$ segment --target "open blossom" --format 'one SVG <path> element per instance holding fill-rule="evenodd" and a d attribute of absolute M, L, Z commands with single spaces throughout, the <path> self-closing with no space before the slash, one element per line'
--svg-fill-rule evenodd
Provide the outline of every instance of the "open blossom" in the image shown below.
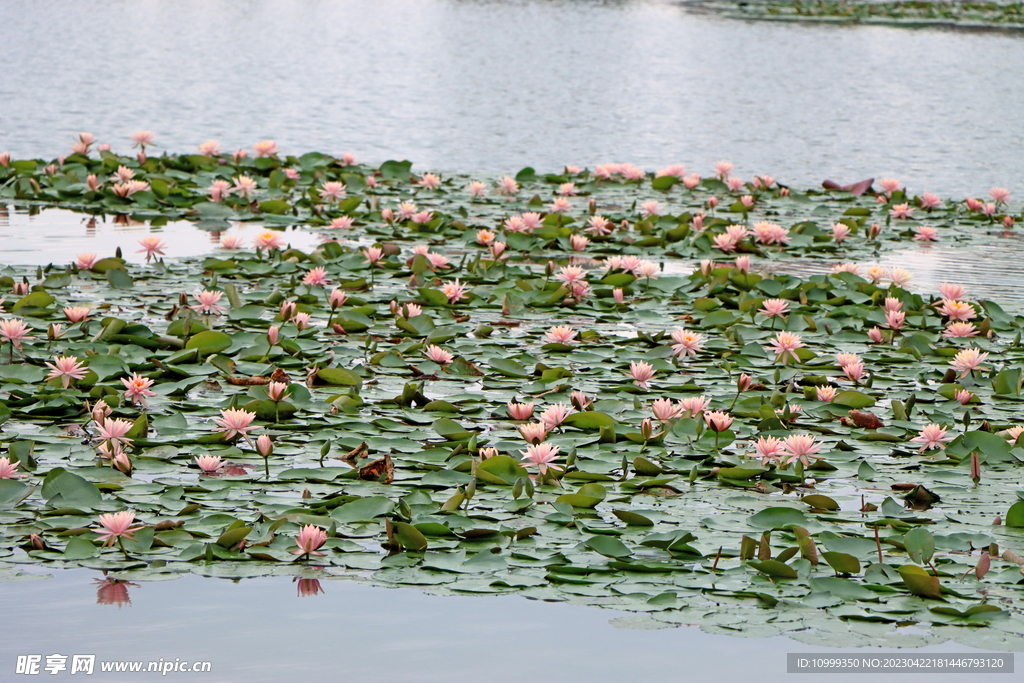
<path fill-rule="evenodd" d="M 326 276 L 326 269 L 322 265 L 309 270 L 303 278 L 302 283 L 308 286 L 315 286 L 324 287 L 331 281 Z"/>
<path fill-rule="evenodd" d="M 830 270 L 834 273 L 851 273 L 855 275 L 860 275 L 860 267 L 858 264 L 851 262 L 846 262 L 839 264 L 834 264 Z"/>
<path fill-rule="evenodd" d="M 630 374 L 634 380 L 633 384 L 635 384 L 639 387 L 645 389 L 649 388 L 649 383 L 653 378 L 656 373 L 652 365 L 644 361 L 630 361 Z"/>
<path fill-rule="evenodd" d="M 270 230 L 265 230 L 258 233 L 253 239 L 253 246 L 257 248 L 270 249 L 268 250 L 281 249 L 285 243 L 284 237 L 280 233 Z"/>
<path fill-rule="evenodd" d="M 549 343 L 568 344 L 574 342 L 578 332 L 571 327 L 567 326 L 553 326 L 546 333 L 545 338 Z"/>
<path fill-rule="evenodd" d="M 328 229 L 350 229 L 354 223 L 354 219 L 350 216 L 343 216 L 332 219 L 330 224 L 323 226 Z"/>
<path fill-rule="evenodd" d="M 229 408 L 230 409 L 221 409 L 221 418 L 214 418 L 214 422 L 220 426 L 214 432 L 224 432 L 224 440 L 229 440 L 237 435 L 247 437 L 249 431 L 253 430 L 259 427 L 251 424 L 256 417 L 255 413 L 247 411 L 243 409 Z"/>
<path fill-rule="evenodd" d="M 266 392 L 268 397 L 271 401 L 278 402 L 284 399 L 289 391 L 289 384 L 282 382 L 271 381 L 267 386 Z"/>
<path fill-rule="evenodd" d="M 525 441 L 530 444 L 534 444 L 541 443 L 546 437 L 549 430 L 544 423 L 538 422 L 521 425 L 517 428 L 520 434 Z"/>
<path fill-rule="evenodd" d="M 928 424 L 922 430 L 920 435 L 910 440 L 911 442 L 920 444 L 919 453 L 937 448 L 945 448 L 945 442 L 951 441 L 953 437 L 946 435 L 947 430 L 938 424 Z"/>
<path fill-rule="evenodd" d="M 240 175 L 235 178 L 235 183 L 231 190 L 239 195 L 244 197 L 247 199 L 251 199 L 257 188 L 257 181 L 254 179 L 246 175 Z"/>
<path fill-rule="evenodd" d="M 203 290 L 193 295 L 199 304 L 192 307 L 195 311 L 208 315 L 218 315 L 227 309 L 217 304 L 223 296 L 223 292 L 217 291 Z"/>
<path fill-rule="evenodd" d="M 448 299 L 450 304 L 454 304 L 456 303 L 465 297 L 468 290 L 468 286 L 460 282 L 458 278 L 453 282 L 447 282 L 442 285 L 440 290 Z"/>
<path fill-rule="evenodd" d="M 938 287 L 940 293 L 943 299 L 960 300 L 965 298 L 967 291 L 962 285 L 943 282 Z"/>
<path fill-rule="evenodd" d="M 816 388 L 816 397 L 818 401 L 830 402 L 835 398 L 837 391 L 835 387 L 829 386 L 820 386 Z"/>
<path fill-rule="evenodd" d="M 20 461 L 11 462 L 7 457 L 2 457 L 0 460 L 0 479 L 11 479 L 22 478 L 28 475 L 16 473 L 16 469 L 21 465 Z"/>
<path fill-rule="evenodd" d="M 789 231 L 777 224 L 765 221 L 755 222 L 753 227 L 753 231 L 755 238 L 759 243 L 767 245 L 776 244 L 784 245 L 790 243 Z"/>
<path fill-rule="evenodd" d="M 657 200 L 651 200 L 641 203 L 641 214 L 644 218 L 657 217 L 662 215 L 662 208 Z"/>
<path fill-rule="evenodd" d="M 768 436 L 761 436 L 754 444 L 756 455 L 755 457 L 761 458 L 762 466 L 765 466 L 771 462 L 776 462 L 780 461 L 783 454 L 782 441 L 776 437 Z"/>
<path fill-rule="evenodd" d="M 600 215 L 596 215 L 589 217 L 587 227 L 583 230 L 589 234 L 601 237 L 609 235 L 613 230 L 613 224 L 606 218 Z"/>
<path fill-rule="evenodd" d="M 485 229 L 481 229 L 477 231 L 476 238 L 477 243 L 481 245 L 487 245 L 494 241 L 497 235 L 493 231 Z"/>
<path fill-rule="evenodd" d="M 784 453 L 790 457 L 786 463 L 788 465 L 799 460 L 806 466 L 810 465 L 808 457 L 820 451 L 820 444 L 817 444 L 814 437 L 809 434 L 795 434 L 785 438 L 782 446 Z"/>
<path fill-rule="evenodd" d="M 901 329 L 904 323 L 906 315 L 905 312 L 892 310 L 888 310 L 886 313 L 886 326 L 891 329 L 896 330 Z"/>
<path fill-rule="evenodd" d="M 942 335 L 947 338 L 967 338 L 976 336 L 979 332 L 975 325 L 970 322 L 950 322 Z"/>
<path fill-rule="evenodd" d="M 714 164 L 715 175 L 721 179 L 725 179 L 733 169 L 734 165 L 730 162 L 726 161 L 719 161 Z"/>
<path fill-rule="evenodd" d="M 910 219 L 916 208 L 910 207 L 908 203 L 902 203 L 893 206 L 893 208 L 889 210 L 891 216 L 896 219 Z"/>
<path fill-rule="evenodd" d="M 206 190 L 209 195 L 212 202 L 220 202 L 225 197 L 229 196 L 232 192 L 232 186 L 229 181 L 221 179 L 215 179 Z"/>
<path fill-rule="evenodd" d="M 424 173 L 418 183 L 423 189 L 436 190 L 441 187 L 441 180 L 438 175 L 431 173 Z"/>
<path fill-rule="evenodd" d="M 70 307 L 64 307 L 63 311 L 67 319 L 72 323 L 79 323 L 88 318 L 91 311 L 90 308 L 82 306 L 74 306 Z"/>
<path fill-rule="evenodd" d="M 167 246 L 158 235 L 149 235 L 139 240 L 139 244 L 143 247 L 135 253 L 146 253 L 147 262 L 157 254 L 164 255 L 163 249 Z"/>
<path fill-rule="evenodd" d="M 701 176 L 695 172 L 686 176 L 683 180 L 684 185 L 687 189 L 692 190 L 698 186 L 701 180 Z"/>
<path fill-rule="evenodd" d="M 97 428 L 99 432 L 99 438 L 114 446 L 121 443 L 130 444 L 133 440 L 125 435 L 133 428 L 133 422 L 119 418 L 114 419 L 104 418 L 102 422 L 97 422 Z M 94 410 L 94 420 L 96 416 L 96 412 Z"/>
<path fill-rule="evenodd" d="M 521 216 L 512 216 L 504 221 L 503 226 L 506 232 L 517 233 L 524 233 L 529 231 L 529 230 L 526 224 L 523 220 Z"/>
<path fill-rule="evenodd" d="M 917 233 L 913 238 L 914 241 L 939 241 L 939 234 L 937 228 L 926 226 L 920 226 Z"/>
<path fill-rule="evenodd" d="M 786 365 L 790 357 L 795 361 L 799 359 L 796 350 L 800 348 L 804 347 L 800 335 L 787 331 L 782 331 L 777 334 L 775 339 L 771 340 L 772 349 L 776 355 L 776 363 L 780 360 Z"/>
<path fill-rule="evenodd" d="M 327 535 L 326 531 L 312 524 L 308 524 L 301 527 L 299 534 L 296 538 L 297 549 L 291 551 L 292 554 L 299 555 L 313 555 L 322 556 L 325 554 L 316 551 L 326 543 Z"/>
<path fill-rule="evenodd" d="M 716 432 L 721 432 L 727 430 L 731 426 L 733 419 L 726 411 L 711 411 L 709 412 L 704 412 L 703 416 L 708 427 Z"/>
<path fill-rule="evenodd" d="M 253 149 L 254 153 L 257 158 L 265 158 L 273 156 L 278 152 L 275 140 L 264 140 L 254 144 Z"/>
<path fill-rule="evenodd" d="M 866 276 L 873 284 L 879 284 L 881 280 L 888 276 L 888 270 L 880 265 L 873 265 L 868 267 Z"/>
<path fill-rule="evenodd" d="M 590 405 L 594 402 L 594 399 L 589 399 L 583 391 L 575 390 L 570 393 L 570 402 L 574 408 L 580 411 L 584 411 L 588 410 Z"/>
<path fill-rule="evenodd" d="M 938 196 L 925 191 L 920 199 L 922 207 L 929 209 L 933 209 L 939 207 L 941 204 L 941 200 Z"/>
<path fill-rule="evenodd" d="M 560 184 L 560 185 L 557 193 L 561 196 L 574 196 L 578 194 L 578 190 L 575 186 L 575 182 L 568 182 Z"/>
<path fill-rule="evenodd" d="M 506 195 L 514 195 L 518 193 L 519 189 L 518 183 L 511 177 L 506 175 L 497 184 L 499 193 Z"/>
<path fill-rule="evenodd" d="M 361 250 L 365 258 L 365 262 L 372 266 L 376 265 L 382 261 L 384 256 L 383 249 L 379 247 L 372 246 Z"/>
<path fill-rule="evenodd" d="M 651 406 L 653 414 L 657 420 L 664 423 L 680 416 L 682 412 L 681 406 L 673 403 L 670 399 L 661 398 L 654 401 Z"/>
<path fill-rule="evenodd" d="M 683 359 L 689 357 L 695 357 L 699 351 L 703 348 L 703 334 L 687 330 L 681 327 L 675 329 L 670 336 L 675 343 L 672 347 L 672 354 Z"/>
<path fill-rule="evenodd" d="M 711 400 L 704 395 L 694 397 L 690 397 L 680 400 L 679 405 L 680 411 L 680 415 L 684 417 L 694 417 L 699 413 L 704 411 L 709 407 Z"/>
<path fill-rule="evenodd" d="M 573 234 L 569 237 L 571 249 L 575 251 L 584 251 L 589 243 L 589 239 L 583 235 Z"/>
<path fill-rule="evenodd" d="M 898 287 L 904 288 L 912 281 L 913 277 L 912 273 L 901 267 L 893 267 L 888 271 L 887 276 L 894 285 Z"/>
<path fill-rule="evenodd" d="M 582 267 L 574 265 L 560 267 L 559 273 L 554 278 L 565 283 L 570 283 L 584 280 L 586 276 L 586 272 Z"/>
<path fill-rule="evenodd" d="M 495 447 L 482 447 L 478 449 L 478 454 L 481 460 L 485 460 L 499 455 L 499 450 Z"/>
<path fill-rule="evenodd" d="M 955 392 L 954 398 L 963 405 L 967 405 L 971 401 L 974 396 L 968 389 L 962 389 Z"/>
<path fill-rule="evenodd" d="M 568 198 L 562 197 L 557 197 L 548 207 L 550 213 L 561 214 L 565 214 L 573 209 L 573 204 Z"/>
<path fill-rule="evenodd" d="M 1021 434 L 1024 433 L 1024 426 L 1017 425 L 999 433 L 1003 436 L 1012 444 L 1016 443 Z"/>
<path fill-rule="evenodd" d="M 488 193 L 487 187 L 485 183 L 478 181 L 471 181 L 467 188 L 472 199 L 481 198 Z"/>
<path fill-rule="evenodd" d="M 944 299 L 939 310 L 940 314 L 949 318 L 949 321 L 967 321 L 976 317 L 976 312 L 973 306 L 966 302 L 948 299 Z"/>
<path fill-rule="evenodd" d="M 112 176 L 120 183 L 126 183 L 134 178 L 135 172 L 131 169 L 121 164 Z"/>
<path fill-rule="evenodd" d="M 661 177 L 672 176 L 680 180 L 682 180 L 685 175 L 685 166 L 681 164 L 675 164 L 656 171 L 655 177 Z"/>
<path fill-rule="evenodd" d="M 230 250 L 236 250 L 244 247 L 244 239 L 239 233 L 229 233 L 223 235 L 221 238 L 220 244 L 222 248 Z"/>
<path fill-rule="evenodd" d="M 419 210 L 415 203 L 409 201 L 400 203 L 398 210 L 398 214 L 399 220 L 406 221 L 411 219 Z"/>
<path fill-rule="evenodd" d="M 562 470 L 562 467 L 552 464 L 558 455 L 559 447 L 551 444 L 541 443 L 529 445 L 525 451 L 520 451 L 524 460 L 537 466 L 541 475 L 545 475 L 548 469 Z"/>
<path fill-rule="evenodd" d="M 965 377 L 973 370 L 980 368 L 981 364 L 987 359 L 988 353 L 972 347 L 958 352 L 949 363 L 954 370 L 961 373 L 960 378 Z"/>
<path fill-rule="evenodd" d="M 428 359 L 443 366 L 451 363 L 454 358 L 453 354 L 436 345 L 428 345 L 424 350 L 424 355 L 426 355 Z"/>
<path fill-rule="evenodd" d="M 0 321 L 0 340 L 10 343 L 20 351 L 22 348 L 22 342 L 34 338 L 27 334 L 29 330 L 22 319 L 4 319 Z"/>
<path fill-rule="evenodd" d="M 521 403 L 510 400 L 507 404 L 508 413 L 512 418 L 513 420 L 522 421 L 528 420 L 532 416 L 534 408 L 534 402 Z"/>
<path fill-rule="evenodd" d="M 990 196 L 998 203 L 1005 203 L 1012 198 L 1008 189 L 998 187 L 994 187 L 989 190 Z"/>
<path fill-rule="evenodd" d="M 548 431 L 558 427 L 573 410 L 569 404 L 558 403 L 550 406 L 541 413 L 538 418 Z"/>
<path fill-rule="evenodd" d="M 222 464 L 222 459 L 220 456 L 204 455 L 199 456 L 195 456 L 195 462 L 204 474 L 211 474 L 217 471 Z"/>
<path fill-rule="evenodd" d="M 864 377 L 864 365 L 861 361 L 843 366 L 844 372 L 850 381 L 858 382 Z"/>
<path fill-rule="evenodd" d="M 449 259 L 444 255 L 432 252 L 428 252 L 426 256 L 433 270 L 440 268 L 450 267 Z"/>
<path fill-rule="evenodd" d="M 80 253 L 76 258 L 75 266 L 81 270 L 91 270 L 98 260 L 98 255 L 95 253 Z"/>
<path fill-rule="evenodd" d="M 836 362 L 842 369 L 849 365 L 861 362 L 861 358 L 857 354 L 844 352 L 842 353 L 836 354 Z"/>
<path fill-rule="evenodd" d="M 338 181 L 327 181 L 321 186 L 320 193 L 321 200 L 329 202 L 340 202 L 346 195 L 347 186 L 343 183 Z"/>
<path fill-rule="evenodd" d="M 112 513 L 100 514 L 98 521 L 104 531 L 98 536 L 96 540 L 102 540 L 104 546 L 112 546 L 117 539 L 124 538 L 134 540 L 133 533 L 143 527 L 131 527 L 135 520 L 135 511 L 127 511 Z"/>
<path fill-rule="evenodd" d="M 879 182 L 883 190 L 887 196 L 891 196 L 893 192 L 899 191 L 903 187 L 899 180 L 891 178 L 882 178 Z"/>
<path fill-rule="evenodd" d="M 768 317 L 783 316 L 788 312 L 789 305 L 788 301 L 781 299 L 766 299 L 761 306 L 763 306 L 758 312 Z"/>
<path fill-rule="evenodd" d="M 712 237 L 713 244 L 712 246 L 721 250 L 726 253 L 728 253 L 735 250 L 739 242 L 734 236 L 727 233 L 719 233 Z"/>
<path fill-rule="evenodd" d="M 844 223 L 832 223 L 831 228 L 834 240 L 838 243 L 840 243 L 849 236 L 851 230 L 849 226 Z"/>
<path fill-rule="evenodd" d="M 124 395 L 126 400 L 131 400 L 133 404 L 137 404 L 141 403 L 143 406 L 148 407 L 147 397 L 156 396 L 155 392 L 148 390 L 154 384 L 154 380 L 140 376 L 138 373 L 134 373 L 130 378 L 122 378 L 120 380 L 125 387 Z"/>
<path fill-rule="evenodd" d="M 886 312 L 893 311 L 902 311 L 903 301 L 895 297 L 886 297 L 883 303 L 883 306 Z"/>
<path fill-rule="evenodd" d="M 222 149 L 217 140 L 209 140 L 199 145 L 198 150 L 201 155 L 212 157 L 217 156 L 221 153 Z"/>
<path fill-rule="evenodd" d="M 82 379 L 85 375 L 87 371 L 78 359 L 73 356 L 55 356 L 54 363 L 45 363 L 51 370 L 46 379 L 51 379 L 60 378 L 64 389 L 69 387 L 72 380 Z"/>
<path fill-rule="evenodd" d="M 311 316 L 308 312 L 299 312 L 294 315 L 291 320 L 292 323 L 300 332 L 308 327 L 310 322 Z"/>

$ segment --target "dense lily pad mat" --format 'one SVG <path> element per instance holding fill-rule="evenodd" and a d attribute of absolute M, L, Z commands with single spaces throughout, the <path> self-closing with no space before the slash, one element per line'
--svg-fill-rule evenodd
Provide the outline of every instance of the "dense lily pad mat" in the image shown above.
<path fill-rule="evenodd" d="M 16 160 L 7 167 L 3 190 L 21 201 L 151 217 L 190 217 L 222 232 L 232 219 L 306 225 L 334 237 L 309 254 L 275 245 L 271 229 L 259 249 L 226 249 L 215 257 L 131 266 L 112 254 L 38 268 L 8 267 L 0 276 L 5 295 L 0 369 L 3 475 L 0 492 L 0 577 L 19 578 L 18 564 L 85 566 L 137 581 L 187 573 L 233 578 L 286 573 L 339 576 L 441 592 L 514 593 L 646 613 L 633 625 L 698 624 L 705 630 L 751 636 L 780 634 L 819 644 L 917 645 L 949 639 L 986 648 L 1020 649 L 1024 644 L 1019 554 L 1024 550 L 1020 436 L 1024 317 L 964 292 L 919 292 L 901 271 L 870 270 L 868 261 L 918 235 L 963 243 L 1013 227 L 1003 193 L 993 191 L 993 208 L 905 195 L 892 183 L 878 193 L 796 191 L 759 177 L 757 184 L 707 179 L 681 183 L 681 170 L 655 177 L 621 166 L 541 178 L 528 169 L 500 184 L 411 176 L 407 162 L 370 169 L 319 155 L 223 163 L 200 156 L 137 160 L 105 154 L 102 160 L 68 157 L 62 166 Z M 790 255 L 848 263 L 827 276 L 770 275 L 758 267 Z M 244 175 L 255 180 L 251 198 L 204 199 L 201 188 Z M 121 166 L 151 186 L 121 198 L 87 184 L 106 185 Z M 134 511 L 134 525 L 99 527 L 99 514 Z"/>
<path fill-rule="evenodd" d="M 960 27 L 976 29 L 985 28 L 1008 30 L 1024 30 L 1024 5 L 1019 3 L 971 2 L 932 2 L 922 1 L 900 2 L 847 2 L 790 0 L 761 2 L 699 1 L 685 3 L 689 8 L 719 13 L 735 18 L 769 20 L 847 23 L 918 27 Z"/>

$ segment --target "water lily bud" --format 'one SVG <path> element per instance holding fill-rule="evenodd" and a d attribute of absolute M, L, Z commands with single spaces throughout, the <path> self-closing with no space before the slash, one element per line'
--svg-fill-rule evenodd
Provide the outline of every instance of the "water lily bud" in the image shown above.
<path fill-rule="evenodd" d="M 752 378 L 748 375 L 746 373 L 742 373 L 737 381 L 737 387 L 739 392 L 743 392 L 748 390 L 752 384 Z"/>
<path fill-rule="evenodd" d="M 273 346 L 278 343 L 279 335 L 279 326 L 271 326 L 268 330 L 267 336 L 269 345 Z"/>
<path fill-rule="evenodd" d="M 622 288 L 617 288 L 613 289 L 613 298 L 617 304 L 623 304 L 624 300 L 624 292 Z"/>
<path fill-rule="evenodd" d="M 549 260 L 545 267 L 545 276 L 549 277 L 554 274 L 555 267 L 555 263 Z"/>
<path fill-rule="evenodd" d="M 188 295 L 182 291 L 179 296 L 179 307 L 184 308 L 188 305 Z"/>
<path fill-rule="evenodd" d="M 641 428 L 641 433 L 642 437 L 646 440 L 650 440 L 652 438 L 654 429 L 652 419 L 650 418 L 645 418 L 642 423 Z"/>
<path fill-rule="evenodd" d="M 880 234 L 882 228 L 878 223 L 872 223 L 868 230 L 868 235 L 870 239 L 877 239 Z"/>
<path fill-rule="evenodd" d="M 30 542 L 33 548 L 37 550 L 45 550 L 45 545 L 43 541 L 39 535 L 33 533 L 30 537 Z"/>
<path fill-rule="evenodd" d="M 980 468 L 980 461 L 978 452 L 976 451 L 971 453 L 971 461 L 970 465 L 971 469 L 971 478 L 974 483 L 979 483 L 981 479 Z"/>
<path fill-rule="evenodd" d="M 268 458 L 273 454 L 273 448 L 272 441 L 268 435 L 264 434 L 259 437 L 256 442 L 256 447 L 257 451 L 261 457 Z"/>

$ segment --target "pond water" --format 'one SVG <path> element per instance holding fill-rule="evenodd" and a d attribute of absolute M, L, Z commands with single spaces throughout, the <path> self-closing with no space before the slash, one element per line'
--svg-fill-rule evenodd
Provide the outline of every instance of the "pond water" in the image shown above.
<path fill-rule="evenodd" d="M 110 585 L 99 572 L 63 571 L 46 580 L 0 583 L 0 599 L 7 622 L 19 625 L 0 642 L 0 671 L 10 672 L 18 654 L 96 654 L 97 661 L 130 659 L 138 661 L 174 660 L 211 661 L 210 675 L 171 673 L 169 679 L 233 681 L 255 683 L 341 675 L 345 681 L 417 681 L 485 680 L 500 683 L 527 679 L 587 681 L 594 683 L 633 680 L 639 671 L 658 672 L 661 680 L 772 681 L 786 680 L 786 652 L 837 652 L 841 649 L 806 645 L 786 638 L 742 639 L 708 634 L 693 628 L 667 628 L 640 615 L 511 597 L 436 597 L 415 590 L 371 587 L 344 580 L 294 581 L 289 578 L 206 580 L 191 576 L 169 582 Z M 981 652 L 966 646 L 952 643 L 922 648 L 915 652 Z M 124 675 L 96 671 L 91 680 L 126 680 Z M 961 676 L 932 674 L 931 683 L 959 682 Z M 856 675 L 829 675 L 833 683 L 851 683 Z M 853 649 L 859 656 L 879 650 Z M 40 604 L 50 605 L 41 618 Z"/>
<path fill-rule="evenodd" d="M 172 10 L 158 0 L 83 2 L 56 0 L 45 4 L 0 2 L 4 39 L 0 44 L 0 148 L 18 156 L 53 156 L 69 151 L 73 136 L 84 129 L 123 150 L 133 130 L 153 129 L 158 149 L 184 152 L 213 137 L 230 150 L 273 137 L 286 152 L 351 152 L 368 161 L 408 157 L 421 169 L 508 172 L 529 164 L 548 171 L 565 165 L 627 160 L 651 169 L 682 162 L 706 175 L 718 159 L 732 159 L 741 178 L 767 172 L 786 182 L 814 186 L 827 177 L 847 182 L 869 177 L 898 176 L 914 191 L 979 195 L 995 184 L 1012 188 L 1024 175 L 1021 117 L 1024 89 L 1014 86 L 1013 65 L 1024 64 L 1024 36 L 990 33 L 742 22 L 689 13 L 680 3 L 651 0 L 361 0 L 350 2 L 254 2 L 181 0 Z"/>

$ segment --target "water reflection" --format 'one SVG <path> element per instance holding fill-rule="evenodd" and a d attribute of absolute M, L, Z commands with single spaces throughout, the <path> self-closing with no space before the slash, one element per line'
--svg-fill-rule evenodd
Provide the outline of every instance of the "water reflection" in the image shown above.
<path fill-rule="evenodd" d="M 97 587 L 97 595 L 96 604 L 109 605 L 117 605 L 119 609 L 124 605 L 131 605 L 131 601 L 128 590 L 129 586 L 137 587 L 138 584 L 120 580 L 105 577 L 102 579 L 95 579 L 94 582 Z"/>
<path fill-rule="evenodd" d="M 322 587 L 319 579 L 314 579 L 294 577 L 293 582 L 297 584 L 297 589 L 298 597 L 311 597 L 326 592 Z"/>

